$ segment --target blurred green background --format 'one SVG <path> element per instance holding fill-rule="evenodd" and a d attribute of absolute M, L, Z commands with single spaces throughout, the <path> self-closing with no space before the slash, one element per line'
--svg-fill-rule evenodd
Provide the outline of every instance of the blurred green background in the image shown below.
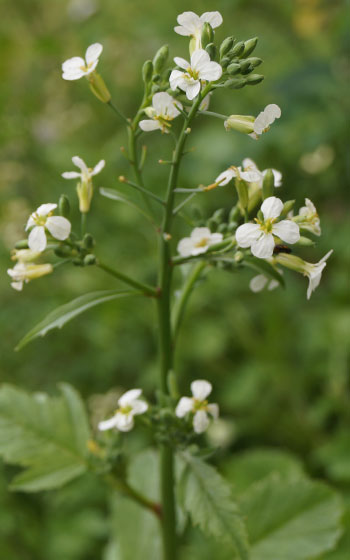
<path fill-rule="evenodd" d="M 75 207 L 73 215 L 78 220 L 73 181 L 64 181 L 59 174 L 72 168 L 71 157 L 78 154 L 91 166 L 104 157 L 106 166 L 94 186 L 119 187 L 117 176 L 132 174 L 119 149 L 126 141 L 124 128 L 112 112 L 92 96 L 84 80 L 68 83 L 61 79 L 60 64 L 69 57 L 82 55 L 88 45 L 99 40 L 105 48 L 98 67 L 112 93 L 112 100 L 131 117 L 141 99 L 141 64 L 167 42 L 173 56 L 187 57 L 187 40 L 172 32 L 178 14 L 188 9 L 197 12 L 220 10 L 225 22 L 216 32 L 219 40 L 231 34 L 240 40 L 260 36 L 255 54 L 265 61 L 258 71 L 266 76 L 261 85 L 241 90 L 217 92 L 210 109 L 226 114 L 257 114 L 267 103 L 278 103 L 283 116 L 258 143 L 239 133 L 226 133 L 220 121 L 201 117 L 188 144 L 196 150 L 184 159 L 180 186 L 208 185 L 224 169 L 250 156 L 261 169 L 273 167 L 283 171 L 282 199 L 296 199 L 298 209 L 308 196 L 315 203 L 321 217 L 322 235 L 315 248 L 299 251 L 305 259 L 316 263 L 330 248 L 334 249 L 318 290 L 306 301 L 307 279 L 286 272 L 287 289 L 253 295 L 248 286 L 252 273 L 211 272 L 198 288 L 189 306 L 179 343 L 176 365 L 182 391 L 187 393 L 191 379 L 206 378 L 214 384 L 214 400 L 220 403 L 225 424 L 210 437 L 227 447 L 223 461 L 234 451 L 266 446 L 288 450 L 300 457 L 312 475 L 327 478 L 343 490 L 350 486 L 349 340 L 350 336 L 349 267 L 350 263 L 349 170 L 345 155 L 348 144 L 349 6 L 339 0 L 227 0 L 186 2 L 95 0 L 2 0 L 0 72 L 1 76 L 0 247 L 1 362 L 0 379 L 33 390 L 55 392 L 57 381 L 64 380 L 78 388 L 86 398 L 116 388 L 144 387 L 147 397 L 152 395 L 157 380 L 156 319 L 151 301 L 121 301 L 94 309 L 58 331 L 16 353 L 12 349 L 27 330 L 57 306 L 91 290 L 115 288 L 119 284 L 99 270 L 60 267 L 52 276 L 31 283 L 19 294 L 10 288 L 6 270 L 11 264 L 8 252 L 22 236 L 28 214 L 43 202 L 55 202 L 62 191 L 70 195 Z M 1 513 L 0 538 L 5 544 L 6 560 L 87 560 L 100 556 L 106 537 L 104 490 L 84 479 L 61 493 L 32 497 L 8 494 L 5 489 L 12 471 L 4 468 L 0 478 L 0 499 L 9 513 Z M 152 283 L 155 277 L 156 237 L 149 225 L 131 209 L 95 194 L 88 229 L 98 238 L 98 255 L 119 267 Z M 167 167 L 156 164 L 159 158 L 169 159 L 171 139 L 156 133 L 143 136 L 149 150 L 145 171 L 147 185 L 160 195 L 165 190 Z M 217 207 L 232 207 L 233 191 L 226 187 L 194 201 L 207 218 Z M 176 233 L 178 237 L 189 234 L 190 228 L 183 222 Z"/>

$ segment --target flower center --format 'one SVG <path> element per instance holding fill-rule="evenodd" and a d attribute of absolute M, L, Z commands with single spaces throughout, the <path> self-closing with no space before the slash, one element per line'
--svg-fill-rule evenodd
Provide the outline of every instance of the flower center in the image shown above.
<path fill-rule="evenodd" d="M 195 247 L 206 247 L 208 243 L 208 238 L 206 237 L 201 238 L 200 240 L 195 243 Z"/>
<path fill-rule="evenodd" d="M 270 218 L 265 221 L 255 218 L 256 223 L 258 223 L 260 227 L 260 228 L 264 233 L 268 234 L 272 233 L 273 224 L 276 222 L 276 218 Z"/>
<path fill-rule="evenodd" d="M 130 405 L 124 405 L 126 406 L 121 407 L 116 411 L 118 412 L 127 415 L 132 411 L 132 406 Z"/>
<path fill-rule="evenodd" d="M 42 216 L 35 214 L 33 215 L 33 219 L 35 222 L 37 226 L 45 226 L 46 222 L 49 217 L 53 215 L 53 212 L 51 212 L 44 216 Z"/>
<path fill-rule="evenodd" d="M 201 401 L 198 399 L 194 398 L 193 401 L 193 410 L 196 411 L 202 410 L 206 410 L 208 405 L 208 401 L 207 400 Z"/>
<path fill-rule="evenodd" d="M 187 72 L 191 79 L 198 80 L 199 78 L 199 71 L 197 71 L 189 66 L 187 69 Z"/>

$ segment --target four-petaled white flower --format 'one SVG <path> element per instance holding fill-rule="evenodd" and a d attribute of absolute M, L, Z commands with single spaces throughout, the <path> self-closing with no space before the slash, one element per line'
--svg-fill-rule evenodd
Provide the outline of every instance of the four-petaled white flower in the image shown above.
<path fill-rule="evenodd" d="M 275 120 L 281 116 L 281 111 L 280 107 L 276 104 L 268 104 L 265 108 L 255 119 L 253 127 L 254 131 L 249 135 L 256 140 L 262 134 L 268 131 L 270 126 Z"/>
<path fill-rule="evenodd" d="M 31 250 L 41 252 L 45 250 L 47 243 L 46 234 L 46 230 L 50 233 L 52 237 L 61 241 L 66 239 L 69 237 L 71 230 L 71 225 L 68 219 L 61 216 L 53 216 L 53 211 L 57 208 L 57 204 L 48 203 L 40 205 L 36 211 L 29 217 L 26 227 L 26 230 L 31 229 L 28 239 L 28 245 Z"/>
<path fill-rule="evenodd" d="M 98 425 L 99 430 L 104 431 L 113 428 L 123 432 L 128 432 L 134 427 L 134 416 L 142 414 L 146 412 L 148 408 L 148 404 L 144 401 L 139 399 L 142 393 L 142 389 L 132 389 L 123 394 L 118 401 L 118 407 L 113 417 L 107 420 L 100 422 Z"/>
<path fill-rule="evenodd" d="M 99 43 L 94 43 L 87 48 L 85 55 L 85 60 L 81 57 L 74 57 L 67 60 L 62 64 L 63 79 L 71 81 L 79 79 L 84 76 L 87 76 L 92 73 L 95 69 L 98 63 L 99 57 L 104 47 Z"/>
<path fill-rule="evenodd" d="M 208 53 L 204 49 L 200 49 L 193 52 L 190 63 L 184 59 L 179 57 L 175 57 L 174 60 L 177 65 L 185 70 L 185 72 L 176 69 L 172 71 L 169 79 L 171 88 L 174 90 L 178 87 L 185 92 L 188 99 L 192 100 L 199 94 L 202 80 L 211 82 L 219 79 L 222 74 L 222 69 L 219 63 L 211 61 Z"/>
<path fill-rule="evenodd" d="M 272 279 L 272 280 L 263 274 L 259 274 L 251 279 L 249 285 L 250 289 L 255 293 L 257 293 L 261 291 L 265 288 L 267 288 L 267 290 L 271 291 L 278 287 L 280 283 L 276 280 Z"/>
<path fill-rule="evenodd" d="M 213 12 L 206 12 L 199 16 L 192 11 L 181 13 L 177 18 L 177 22 L 180 24 L 174 28 L 175 32 L 183 36 L 191 36 L 194 40 L 194 50 L 200 49 L 202 47 L 201 42 L 201 35 L 203 27 L 206 22 L 210 24 L 213 29 L 221 25 L 223 21 L 221 14 L 217 11 Z"/>
<path fill-rule="evenodd" d="M 316 208 L 310 199 L 305 198 L 305 205 L 299 209 L 299 214 L 293 218 L 298 224 L 301 229 L 308 231 L 320 237 L 321 233 L 320 220 Z"/>
<path fill-rule="evenodd" d="M 287 243 L 294 244 L 300 239 L 300 235 L 299 226 L 290 219 L 277 221 L 283 209 L 283 203 L 279 198 L 273 197 L 266 198 L 261 206 L 261 210 L 264 220 L 255 219 L 256 224 L 248 223 L 244 224 L 238 227 L 236 231 L 236 240 L 239 247 L 246 248 L 250 247 L 253 255 L 262 259 L 270 258 L 273 254 L 275 243 L 274 235 Z"/>
<path fill-rule="evenodd" d="M 266 169 L 262 171 L 260 171 L 254 161 L 249 158 L 245 158 L 242 163 L 242 166 L 245 172 L 250 171 L 254 171 L 260 175 L 259 181 L 259 186 L 262 187 L 263 181 L 264 178 L 268 170 L 269 169 Z M 282 186 L 282 174 L 281 172 L 277 170 L 272 168 L 271 170 L 273 174 L 274 178 L 274 187 L 278 187 Z"/>
<path fill-rule="evenodd" d="M 224 236 L 220 233 L 211 233 L 210 229 L 206 227 L 196 227 L 192 232 L 190 237 L 186 237 L 179 241 L 177 248 L 180 255 L 184 257 L 192 256 L 196 256 L 206 252 L 210 246 L 214 245 L 221 242 Z"/>
<path fill-rule="evenodd" d="M 208 381 L 202 380 L 197 380 L 191 383 L 192 398 L 188 397 L 182 397 L 177 405 L 175 412 L 176 416 L 180 418 L 185 417 L 189 412 L 194 414 L 193 421 L 193 425 L 195 433 L 203 433 L 209 425 L 210 419 L 210 415 L 213 419 L 217 419 L 219 415 L 219 407 L 217 403 L 208 404 L 207 398 L 212 390 L 212 386 Z"/>
<path fill-rule="evenodd" d="M 53 272 L 53 268 L 51 264 L 38 264 L 30 263 L 23 261 L 19 261 L 12 269 L 8 269 L 7 272 L 12 279 L 11 285 L 15 290 L 20 291 L 23 289 L 23 284 L 29 282 L 29 281 Z"/>
<path fill-rule="evenodd" d="M 62 173 L 62 177 L 66 179 L 71 179 L 80 178 L 82 182 L 86 182 L 90 181 L 93 176 L 101 172 L 105 165 L 105 161 L 101 160 L 97 163 L 95 167 L 91 168 L 88 168 L 84 161 L 78 156 L 72 156 L 72 162 L 82 171 L 78 172 L 74 171 Z"/>
<path fill-rule="evenodd" d="M 159 92 L 154 95 L 152 99 L 152 107 L 147 107 L 144 111 L 150 120 L 143 120 L 139 122 L 140 128 L 145 131 L 151 131 L 159 129 L 164 133 L 168 133 L 171 126 L 170 122 L 180 114 L 180 110 L 182 110 L 182 104 L 166 92 Z"/>
<path fill-rule="evenodd" d="M 245 170 L 240 167 L 231 166 L 226 170 L 221 173 L 215 180 L 215 184 L 220 186 L 224 186 L 228 184 L 231 180 L 237 177 L 247 182 L 258 182 L 260 179 L 260 175 L 258 171 L 254 169 Z"/>

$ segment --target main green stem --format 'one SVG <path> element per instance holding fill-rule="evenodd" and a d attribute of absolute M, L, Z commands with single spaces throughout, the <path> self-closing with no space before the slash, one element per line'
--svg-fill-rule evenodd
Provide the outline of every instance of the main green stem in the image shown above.
<path fill-rule="evenodd" d="M 157 300 L 158 308 L 158 317 L 160 360 L 160 386 L 163 393 L 168 395 L 168 375 L 173 366 L 173 343 L 171 325 L 171 308 L 170 304 L 171 296 L 172 265 L 169 241 L 171 234 L 175 194 L 174 189 L 176 188 L 180 164 L 190 124 L 195 116 L 202 99 L 210 91 L 210 86 L 207 86 L 192 107 L 184 123 L 183 128 L 177 142 L 173 155 L 167 190 L 166 204 L 160 239 L 159 284 L 160 294 Z M 164 444 L 161 449 L 160 469 L 161 481 L 162 521 L 163 550 L 164 560 L 177 560 L 177 553 L 176 520 L 174 486 L 174 468 L 173 451 L 170 445 Z"/>

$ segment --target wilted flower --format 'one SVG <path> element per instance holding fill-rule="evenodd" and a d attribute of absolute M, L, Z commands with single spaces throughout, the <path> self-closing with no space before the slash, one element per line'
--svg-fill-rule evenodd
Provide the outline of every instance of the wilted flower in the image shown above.
<path fill-rule="evenodd" d="M 89 211 L 93 194 L 92 177 L 101 172 L 105 165 L 105 160 L 100 160 L 94 168 L 88 168 L 84 161 L 78 156 L 74 156 L 72 159 L 73 163 L 81 170 L 80 172 L 72 171 L 63 173 L 62 177 L 66 179 L 71 179 L 80 178 L 80 182 L 77 186 L 77 192 L 79 200 L 79 208 L 82 213 L 85 213 Z"/>
<path fill-rule="evenodd" d="M 213 419 L 217 419 L 219 415 L 219 407 L 217 403 L 209 404 L 206 399 L 212 390 L 212 386 L 208 381 L 202 380 L 197 380 L 191 383 L 192 398 L 188 397 L 182 397 L 177 405 L 175 412 L 176 416 L 180 418 L 184 417 L 189 413 L 194 413 L 193 421 L 193 425 L 195 433 L 201 433 L 205 431 L 209 425 L 210 419 L 210 415 Z"/>
<path fill-rule="evenodd" d="M 206 22 L 210 24 L 213 29 L 221 25 L 223 21 L 221 14 L 217 11 L 213 12 L 206 12 L 199 16 L 192 11 L 181 13 L 177 18 L 177 22 L 180 24 L 174 28 L 175 32 L 183 36 L 189 36 L 193 38 L 194 42 L 193 47 L 193 51 L 202 48 L 201 41 L 201 35 L 203 27 Z"/>
<path fill-rule="evenodd" d="M 265 108 L 257 117 L 240 115 L 231 115 L 224 123 L 226 130 L 233 129 L 247 134 L 256 140 L 263 133 L 268 131 L 272 123 L 281 116 L 281 110 L 277 104 L 268 104 Z"/>
<path fill-rule="evenodd" d="M 185 70 L 185 72 L 176 69 L 172 71 L 169 79 L 171 88 L 174 90 L 178 87 L 185 92 L 188 99 L 192 100 L 199 94 L 202 80 L 209 81 L 209 82 L 218 80 L 222 74 L 222 69 L 219 63 L 211 61 L 208 53 L 204 49 L 200 49 L 193 52 L 190 63 L 184 59 L 179 57 L 175 57 L 174 60 L 177 65 Z"/>
<path fill-rule="evenodd" d="M 67 60 L 62 64 L 63 79 L 71 81 L 79 79 L 84 76 L 87 76 L 93 72 L 98 64 L 99 58 L 103 50 L 103 46 L 99 43 L 94 43 L 87 48 L 85 55 L 85 60 L 80 57 L 74 57 Z"/>
<path fill-rule="evenodd" d="M 294 222 L 290 220 L 285 220 L 277 221 L 283 209 L 283 202 L 279 199 L 275 197 L 269 197 L 262 202 L 261 211 L 263 215 L 263 220 L 255 219 L 256 224 L 248 223 L 244 224 L 238 227 L 236 233 L 236 239 L 238 246 L 244 248 L 251 247 L 251 251 L 253 255 L 259 258 L 270 258 L 273 254 L 275 243 L 274 235 L 279 238 L 288 243 L 296 243 L 300 238 L 299 226 Z"/>
<path fill-rule="evenodd" d="M 143 120 L 139 122 L 140 128 L 145 131 L 151 131 L 159 129 L 164 133 L 168 133 L 171 126 L 170 122 L 180 114 L 180 109 L 182 110 L 182 104 L 166 92 L 159 92 L 154 95 L 152 99 L 152 107 L 148 107 L 144 110 L 146 114 L 151 120 Z"/>
<path fill-rule="evenodd" d="M 7 270 L 8 275 L 11 276 L 12 280 L 11 285 L 15 290 L 20 291 L 23 289 L 23 284 L 40 277 L 49 274 L 54 270 L 51 264 L 35 264 L 33 263 L 29 264 L 23 261 L 17 263 L 13 268 Z"/>
<path fill-rule="evenodd" d="M 206 252 L 210 246 L 214 245 L 221 242 L 224 236 L 220 233 L 211 233 L 210 229 L 206 227 L 196 227 L 192 232 L 190 237 L 183 238 L 178 244 L 177 249 L 181 256 L 185 257 L 192 256 L 196 256 Z"/>
<path fill-rule="evenodd" d="M 43 252 L 47 245 L 46 230 L 56 239 L 61 241 L 66 239 L 69 237 L 71 230 L 71 225 L 68 219 L 61 216 L 53 216 L 53 211 L 57 208 L 57 204 L 47 203 L 39 206 L 38 208 L 29 218 L 26 226 L 26 230 L 31 229 L 28 238 L 28 245 L 31 250 L 38 252 Z"/>
<path fill-rule="evenodd" d="M 107 420 L 103 421 L 98 424 L 98 429 L 102 431 L 113 428 L 117 428 L 118 431 L 126 432 L 130 431 L 134 425 L 134 416 L 142 414 L 146 412 L 148 408 L 148 404 L 144 401 L 139 399 L 142 393 L 142 389 L 132 389 L 123 394 L 118 401 L 118 407 L 115 412 L 114 416 Z"/>
<path fill-rule="evenodd" d="M 305 198 L 305 205 L 299 209 L 299 214 L 292 218 L 299 226 L 302 229 L 310 232 L 320 237 L 321 233 L 320 220 L 316 208 L 310 199 Z"/>

